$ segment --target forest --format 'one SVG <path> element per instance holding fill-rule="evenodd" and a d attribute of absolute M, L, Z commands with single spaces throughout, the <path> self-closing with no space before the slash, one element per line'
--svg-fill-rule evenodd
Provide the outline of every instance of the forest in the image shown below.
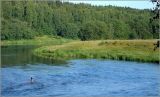
<path fill-rule="evenodd" d="M 70 39 L 90 40 L 109 39 L 155 39 L 159 38 L 158 30 L 159 26 L 158 21 L 151 22 L 150 19 L 152 15 L 151 10 L 147 9 L 142 10 L 138 9 L 135 9 L 127 7 L 105 6 L 94 6 L 87 4 L 79 3 L 81 4 L 75 4 L 66 2 L 54 1 L 38 1 L 28 0 L 26 1 L 2 1 L 1 12 L 1 40 L 13 40 L 28 39 L 32 39 L 36 36 L 50 35 L 51 36 L 59 36 Z"/>

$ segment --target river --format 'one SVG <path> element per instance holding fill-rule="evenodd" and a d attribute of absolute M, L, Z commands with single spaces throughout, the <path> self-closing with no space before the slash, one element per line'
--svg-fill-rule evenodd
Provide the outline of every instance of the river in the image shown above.
<path fill-rule="evenodd" d="M 38 58 L 32 55 L 32 51 L 37 47 L 34 46 L 2 46 L 1 49 L 1 88 L 2 96 L 160 96 L 160 68 L 158 64 L 146 63 L 131 62 L 123 61 L 107 60 L 85 59 L 69 60 L 66 62 L 64 62 L 53 60 Z M 33 78 L 33 83 L 29 82 L 31 77 Z"/>

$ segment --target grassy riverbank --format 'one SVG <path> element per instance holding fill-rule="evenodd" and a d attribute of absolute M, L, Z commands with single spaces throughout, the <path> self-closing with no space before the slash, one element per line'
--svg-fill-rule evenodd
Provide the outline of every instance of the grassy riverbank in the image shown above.
<path fill-rule="evenodd" d="M 50 36 L 44 35 L 46 36 L 36 37 L 33 39 L 29 39 L 15 40 L 7 40 L 1 41 L 1 45 L 57 45 L 70 42 L 73 41 L 71 39 L 67 39 L 56 36 Z"/>
<path fill-rule="evenodd" d="M 79 58 L 81 59 L 86 58 L 105 59 L 125 60 L 132 61 L 146 62 L 159 63 L 160 60 L 159 55 L 159 49 L 158 49 L 155 51 L 153 51 L 154 45 L 152 44 L 156 43 L 156 40 L 99 40 L 95 41 L 83 41 L 73 42 L 62 45 L 50 46 L 46 46 L 36 49 L 34 52 L 35 55 L 40 57 L 54 59 L 58 59 L 62 60 Z"/>

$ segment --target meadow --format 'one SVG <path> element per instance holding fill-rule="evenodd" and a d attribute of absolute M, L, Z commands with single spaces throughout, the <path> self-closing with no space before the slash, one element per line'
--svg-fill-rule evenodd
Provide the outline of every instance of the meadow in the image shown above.
<path fill-rule="evenodd" d="M 28 39 L 14 40 L 5 40 L 1 41 L 1 44 L 2 46 L 7 45 L 59 45 L 65 43 L 73 41 L 71 39 L 67 39 L 57 36 L 52 36 L 44 35 L 42 36 L 36 37 L 33 39 Z"/>
<path fill-rule="evenodd" d="M 93 41 L 77 41 L 68 43 L 61 45 L 45 46 L 38 48 L 33 51 L 34 55 L 38 56 L 39 57 L 53 59 L 63 60 L 74 59 L 105 59 L 122 60 L 131 61 L 146 62 L 159 63 L 160 60 L 159 55 L 159 50 L 158 48 L 155 52 L 153 49 L 154 49 L 154 42 L 155 44 L 157 40 L 97 40 Z"/>

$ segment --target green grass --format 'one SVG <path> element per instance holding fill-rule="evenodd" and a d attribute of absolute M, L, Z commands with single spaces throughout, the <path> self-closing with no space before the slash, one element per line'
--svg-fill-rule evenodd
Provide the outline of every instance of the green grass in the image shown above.
<path fill-rule="evenodd" d="M 65 39 L 57 36 L 50 36 L 44 35 L 46 36 L 36 37 L 34 39 L 30 39 L 16 40 L 7 40 L 1 41 L 1 45 L 56 45 L 70 42 L 73 40 L 69 39 Z"/>
<path fill-rule="evenodd" d="M 153 51 L 154 45 L 152 44 L 156 43 L 156 40 L 99 40 L 95 41 L 78 41 L 65 44 L 61 45 L 49 46 L 44 46 L 34 50 L 34 55 L 45 58 L 56 59 L 62 60 L 73 59 L 84 59 L 88 58 L 101 59 L 107 59 L 122 60 L 133 61 L 146 62 L 159 63 L 160 59 L 159 54 L 159 49 L 158 49 L 155 51 Z"/>

